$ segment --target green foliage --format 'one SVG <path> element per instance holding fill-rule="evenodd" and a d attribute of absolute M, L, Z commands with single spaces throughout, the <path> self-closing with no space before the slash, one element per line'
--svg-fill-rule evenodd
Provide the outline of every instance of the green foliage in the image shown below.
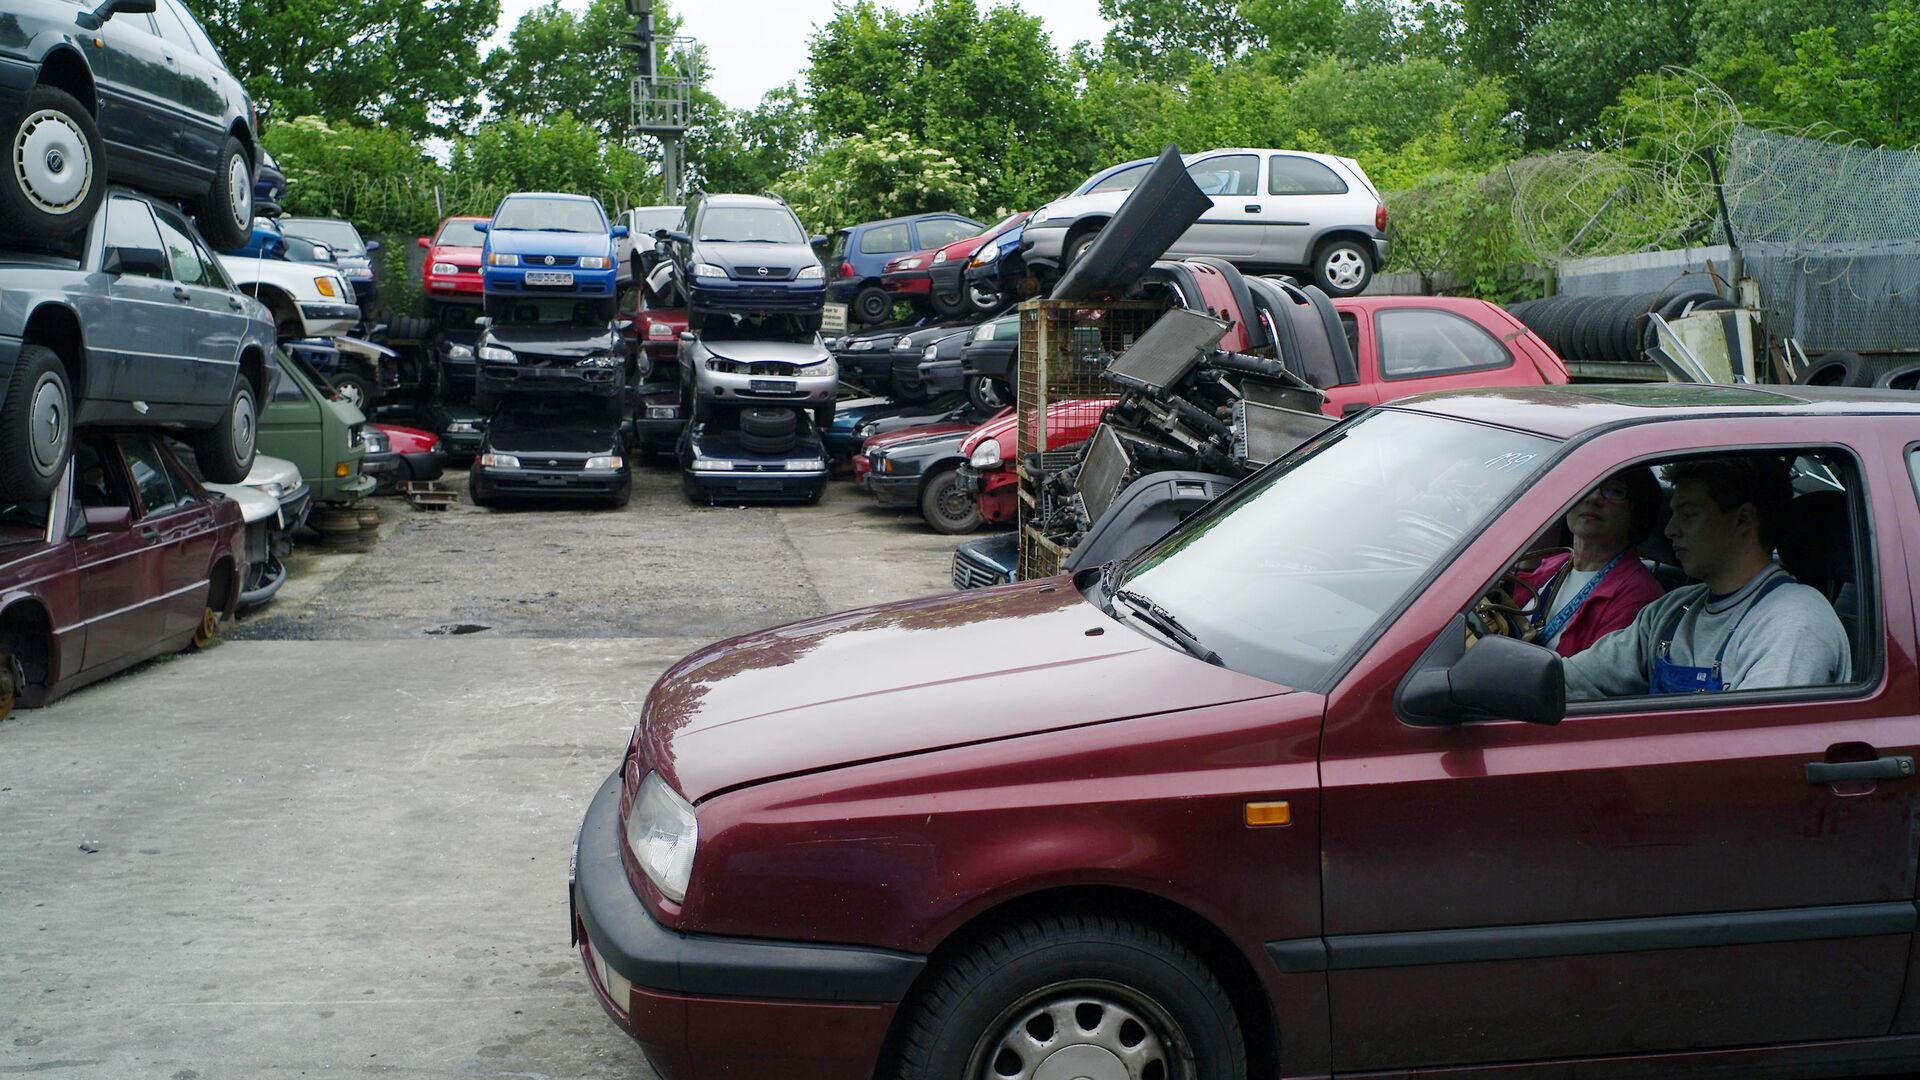
<path fill-rule="evenodd" d="M 1425 293 L 1434 291 L 1434 278 L 1443 271 L 1454 276 L 1459 293 L 1507 302 L 1538 295 L 1538 284 L 1523 274 L 1524 253 L 1514 234 L 1510 188 L 1501 172 L 1477 173 L 1445 171 L 1432 173 L 1394 197 L 1389 229 L 1395 247 L 1390 268 L 1420 273 Z"/>
<path fill-rule="evenodd" d="M 1103 54 L 1107 60 L 1137 74 L 1156 79 L 1172 79 L 1186 76 L 1195 67 L 1217 67 L 1237 57 L 1253 40 L 1257 31 L 1234 0 L 1099 0 L 1100 16 L 1115 23 L 1105 38 Z M 1340 0 L 1321 0 L 1338 8 Z"/>
<path fill-rule="evenodd" d="M 566 112 L 610 137 L 627 133 L 630 122 L 630 80 L 636 64 L 635 54 L 621 49 L 635 25 L 635 17 L 627 13 L 624 0 L 592 0 L 578 13 L 556 0 L 549 0 L 520 17 L 505 46 L 494 50 L 487 58 L 487 90 L 493 104 L 491 116 L 532 121 Z M 656 7 L 655 28 L 657 37 L 671 37 L 679 22 Z"/>
<path fill-rule="evenodd" d="M 968 212 L 981 206 L 980 183 L 954 159 L 937 149 L 915 144 L 907 134 L 896 132 L 872 139 L 862 135 L 849 135 L 830 144 L 794 172 L 782 178 L 779 189 L 801 219 L 814 232 L 828 233 L 843 225 L 892 216 L 945 210 Z"/>
<path fill-rule="evenodd" d="M 1794 123 L 1831 125 L 1847 135 L 1875 145 L 1904 146 L 1920 145 L 1920 4 L 1913 0 L 1894 0 L 1872 17 L 1870 32 L 1855 48 L 1847 48 L 1837 27 L 1826 26 L 1804 30 L 1793 37 L 1793 58 L 1778 70 L 1778 97 L 1783 115 Z"/>

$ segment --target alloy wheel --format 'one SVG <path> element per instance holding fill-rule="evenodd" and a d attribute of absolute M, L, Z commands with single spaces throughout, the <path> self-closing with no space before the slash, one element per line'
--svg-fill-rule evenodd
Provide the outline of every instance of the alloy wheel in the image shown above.
<path fill-rule="evenodd" d="M 256 434 L 255 417 L 251 395 L 241 394 L 234 403 L 230 423 L 234 451 L 239 458 L 244 459 L 252 455 Z"/>
<path fill-rule="evenodd" d="M 60 214 L 69 212 L 84 202 L 93 185 L 94 162 L 85 135 L 70 117 L 56 110 L 46 109 L 34 112 L 23 119 L 17 129 L 11 156 L 16 184 L 29 201 L 45 213 Z"/>
<path fill-rule="evenodd" d="M 1363 257 L 1354 249 L 1347 247 L 1338 247 L 1329 252 L 1324 262 L 1324 273 L 1327 281 L 1343 292 L 1357 288 L 1364 279 L 1366 268 Z"/>
<path fill-rule="evenodd" d="M 1103 980 L 1081 980 L 1041 988 L 1004 1011 L 977 1046 L 964 1076 L 969 1080 L 1191 1080 L 1194 1072 L 1184 1036 L 1171 1016 L 1150 998 L 1124 985 Z"/>

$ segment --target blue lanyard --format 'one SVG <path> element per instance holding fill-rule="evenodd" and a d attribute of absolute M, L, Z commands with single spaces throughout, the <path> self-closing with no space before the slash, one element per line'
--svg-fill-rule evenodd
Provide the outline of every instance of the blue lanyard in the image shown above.
<path fill-rule="evenodd" d="M 1537 639 L 1541 644 L 1550 644 L 1571 620 L 1593 591 L 1626 554 L 1624 549 L 1604 565 L 1598 573 L 1586 583 L 1578 593 L 1549 620 Z M 1563 573 L 1572 571 L 1572 559 L 1571 554 Z M 1549 599 L 1555 586 L 1549 586 Z"/>

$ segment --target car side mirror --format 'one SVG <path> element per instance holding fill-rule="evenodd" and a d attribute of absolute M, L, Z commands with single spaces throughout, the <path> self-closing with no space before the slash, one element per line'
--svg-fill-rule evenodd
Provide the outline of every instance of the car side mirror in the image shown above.
<path fill-rule="evenodd" d="M 616 333 L 620 335 L 626 335 L 632 332 L 635 323 L 633 319 L 622 319 L 615 320 L 614 325 Z"/>
<path fill-rule="evenodd" d="M 141 276 L 156 277 L 166 277 L 167 265 L 164 254 L 160 250 L 122 247 L 108 247 L 103 255 L 102 272 L 115 276 L 130 273 Z"/>
<path fill-rule="evenodd" d="M 824 249 L 830 242 L 830 237 L 823 235 L 813 235 L 809 241 L 809 245 L 815 249 Z"/>
<path fill-rule="evenodd" d="M 630 229 L 625 225 L 615 225 L 612 229 L 611 234 L 612 238 L 617 240 L 625 238 L 630 235 Z"/>
<path fill-rule="evenodd" d="M 369 254 L 377 253 L 382 247 L 382 242 L 375 240 L 373 241 L 367 241 L 364 246 L 364 250 Z"/>
<path fill-rule="evenodd" d="M 93 534 L 130 532 L 132 528 L 132 513 L 130 508 L 125 506 L 114 506 L 108 507 L 88 506 L 83 509 L 88 533 Z"/>
<path fill-rule="evenodd" d="M 671 230 L 662 230 L 665 239 L 673 243 L 686 244 L 692 244 L 691 236 L 686 232 Z"/>
<path fill-rule="evenodd" d="M 693 342 L 698 340 L 698 336 L 693 331 L 687 330 L 679 332 L 678 340 L 682 342 Z"/>
<path fill-rule="evenodd" d="M 477 231 L 484 234 L 490 231 L 490 222 L 475 222 L 472 227 Z"/>
<path fill-rule="evenodd" d="M 478 316 L 474 321 L 473 326 L 480 331 L 484 331 L 490 328 L 493 323 L 492 316 Z"/>
<path fill-rule="evenodd" d="M 432 246 L 429 237 L 417 237 L 417 246 L 423 249 L 428 249 Z"/>
<path fill-rule="evenodd" d="M 1483 636 L 1470 649 L 1466 645 L 1467 620 L 1463 614 L 1453 618 L 1420 658 L 1396 692 L 1396 706 L 1402 720 L 1414 726 L 1453 726 L 1470 722 L 1515 720 L 1553 726 L 1563 720 L 1566 706 L 1563 660 L 1554 650 L 1502 636 Z"/>
<path fill-rule="evenodd" d="M 90 12 L 80 14 L 75 20 L 83 27 L 90 30 L 96 30 L 116 14 L 143 14 L 155 12 L 157 5 L 155 0 L 105 0 Z"/>

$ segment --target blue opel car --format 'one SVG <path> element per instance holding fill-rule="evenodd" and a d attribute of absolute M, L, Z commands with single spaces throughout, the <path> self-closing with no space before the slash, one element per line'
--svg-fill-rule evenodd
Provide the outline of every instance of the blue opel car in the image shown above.
<path fill-rule="evenodd" d="M 773 197 L 718 193 L 702 198 L 692 212 L 690 230 L 666 234 L 686 275 L 690 326 L 698 332 L 709 315 L 720 314 L 749 316 L 792 315 L 808 322 L 807 331 L 817 330 L 826 292 L 825 272 L 817 251 L 827 238 L 809 236 L 787 203 Z"/>
<path fill-rule="evenodd" d="M 551 193 L 514 193 L 504 198 L 488 222 L 475 225 L 485 234 L 482 257 L 484 294 L 488 299 L 534 296 L 615 298 L 617 287 L 616 241 L 628 235 L 627 226 L 613 226 L 597 200 L 587 196 Z"/>

